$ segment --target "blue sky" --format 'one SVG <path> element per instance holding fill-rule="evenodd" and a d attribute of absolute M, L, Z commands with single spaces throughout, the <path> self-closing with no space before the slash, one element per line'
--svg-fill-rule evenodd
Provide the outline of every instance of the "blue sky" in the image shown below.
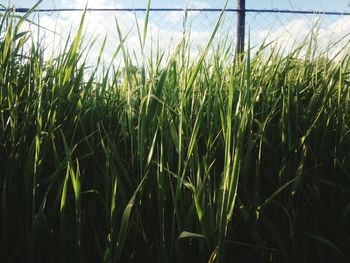
<path fill-rule="evenodd" d="M 247 0 L 246 2 L 247 8 L 273 8 L 304 9 L 309 10 L 313 9 L 325 11 L 325 10 L 350 11 L 348 4 L 350 0 Z M 75 2 L 75 7 L 85 7 L 86 0 L 75 1 L 63 0 L 44 0 L 40 7 L 46 8 L 61 7 L 66 7 L 71 5 L 70 2 Z M 187 0 L 154 0 L 151 2 L 153 7 L 182 7 L 186 5 Z M 145 7 L 147 3 L 147 0 L 106 0 L 112 5 L 121 5 L 124 7 Z M 198 6 L 202 4 L 205 7 L 219 8 L 223 6 L 225 0 L 200 0 L 192 1 L 190 0 L 189 3 Z M 6 5 L 9 3 L 19 7 L 31 7 L 37 0 L 1 0 L 0 3 Z M 98 7 L 98 0 L 89 0 L 90 7 Z M 236 0 L 229 0 L 229 7 L 235 7 L 236 3 Z"/>
<path fill-rule="evenodd" d="M 282 45 L 292 48 L 305 39 L 310 31 L 314 29 L 314 25 L 318 24 L 320 38 L 322 46 L 327 46 L 331 42 L 338 40 L 350 32 L 350 16 L 333 16 L 311 15 L 248 13 L 246 21 L 247 31 L 250 36 L 252 46 L 257 46 L 265 40 L 273 41 L 278 39 Z M 117 19 L 123 35 L 128 35 L 127 46 L 132 50 L 140 51 L 139 41 L 135 22 L 142 26 L 144 13 L 136 13 L 137 18 L 132 12 L 88 12 L 85 24 L 87 37 L 97 36 L 96 48 L 91 51 L 92 62 L 97 57 L 103 36 L 108 35 L 106 50 L 106 57 L 111 57 L 119 40 L 116 32 L 115 19 Z M 174 44 L 182 37 L 182 24 L 183 12 L 154 12 L 149 18 L 148 43 L 158 43 L 163 50 L 172 49 Z M 45 35 L 45 41 L 48 46 L 47 50 L 56 50 L 60 43 L 65 40 L 70 31 L 74 32 L 78 27 L 82 13 L 63 12 L 61 13 L 46 13 L 40 14 L 40 24 L 50 30 L 40 30 L 41 34 Z M 350 12 L 349 0 L 246 0 L 246 7 L 260 9 L 282 9 L 328 11 L 343 11 Z M 191 27 L 191 42 L 194 49 L 202 47 L 206 44 L 220 13 L 192 12 L 190 21 Z M 185 7 L 187 2 L 189 7 L 208 8 L 219 8 L 223 7 L 225 0 L 151 0 L 151 7 Z M 120 7 L 135 8 L 145 8 L 149 0 L 88 0 L 88 8 L 116 8 Z M 84 8 L 87 0 L 44 0 L 40 8 Z M 225 23 L 221 28 L 221 36 L 228 36 L 235 44 L 235 13 L 226 13 L 225 18 Z M 6 6 L 10 4 L 19 7 L 32 7 L 37 0 L 0 0 L 0 3 Z M 236 8 L 236 0 L 229 0 L 228 8 Z M 31 28 L 34 33 L 36 28 Z"/>

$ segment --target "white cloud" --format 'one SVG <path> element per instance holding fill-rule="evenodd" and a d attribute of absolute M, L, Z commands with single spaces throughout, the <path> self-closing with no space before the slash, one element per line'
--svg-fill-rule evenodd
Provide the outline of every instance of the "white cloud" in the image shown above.
<path fill-rule="evenodd" d="M 106 60 L 110 59 L 120 42 L 117 31 L 116 20 L 117 20 L 123 36 L 128 35 L 126 45 L 130 53 L 135 52 L 137 56 L 141 57 L 141 51 L 136 23 L 140 26 L 141 35 L 143 35 L 143 26 L 144 14 L 140 13 L 135 14 L 131 12 L 87 12 L 84 25 L 85 39 L 96 37 L 95 48 L 91 49 L 89 62 L 92 64 L 97 61 L 97 57 L 105 35 L 107 35 L 107 41 L 104 54 Z M 160 50 L 172 51 L 176 46 L 182 36 L 182 21 L 184 16 L 184 12 L 171 12 L 167 13 L 151 13 L 148 29 L 148 38 L 145 53 L 149 54 L 152 44 L 154 49 L 159 45 Z M 40 14 L 40 24 L 49 30 L 40 30 L 41 35 L 45 34 L 45 38 L 46 50 L 48 54 L 59 52 L 59 47 L 63 45 L 70 34 L 71 38 L 76 34 L 82 16 L 82 12 L 60 12 L 62 13 Z M 87 2 L 89 8 L 123 8 L 113 0 L 64 0 L 68 8 L 84 8 Z M 191 36 L 193 55 L 198 51 L 197 47 L 203 47 L 208 41 L 210 34 L 210 29 L 202 28 L 200 29 L 192 28 Z M 188 8 L 210 8 L 208 4 L 198 1 L 188 1 Z M 199 12 L 190 12 L 188 15 L 188 24 L 201 13 Z M 32 31 L 36 32 L 36 27 L 32 25 Z"/>
<path fill-rule="evenodd" d="M 126 45 L 131 55 L 135 52 L 137 59 L 141 59 L 141 51 L 136 22 L 138 22 L 142 37 L 143 33 L 144 14 L 137 13 L 135 19 L 135 14 L 131 12 L 87 12 L 84 25 L 85 39 L 97 38 L 94 47 L 89 54 L 89 64 L 93 64 L 97 62 L 98 54 L 104 38 L 107 34 L 107 40 L 103 58 L 108 61 L 112 56 L 120 42 L 117 31 L 116 20 L 118 21 L 123 37 L 127 36 Z M 61 48 L 70 34 L 71 39 L 76 33 L 82 17 L 83 12 L 60 12 L 62 13 L 44 14 L 40 14 L 40 24 L 49 30 L 40 30 L 41 36 L 45 35 L 44 39 L 46 47 L 46 51 L 49 55 L 60 52 L 59 46 Z M 150 20 L 148 28 L 148 37 L 145 52 L 146 56 L 150 53 L 151 45 L 155 49 L 158 43 L 161 50 L 168 51 L 175 48 L 182 36 L 182 30 L 174 30 L 174 27 L 160 27 L 157 20 L 154 21 Z M 191 37 L 193 44 L 193 54 L 196 55 L 197 47 L 205 45 L 210 34 L 210 32 L 192 30 Z M 90 0 L 88 5 L 99 8 L 104 7 L 112 7 L 111 1 L 101 0 Z M 71 7 L 75 8 L 80 7 L 86 2 L 75 0 L 71 2 Z M 118 56 L 116 60 L 123 64 L 122 56 Z M 38 30 L 32 24 L 31 28 L 34 33 Z M 179 12 L 181 19 L 184 14 L 183 12 Z M 113 7 L 122 7 L 119 5 L 113 5 Z"/>
<path fill-rule="evenodd" d="M 100 48 L 105 35 L 108 37 L 104 54 L 105 61 L 108 62 L 120 42 L 118 36 L 116 24 L 115 20 L 117 20 L 122 32 L 123 37 L 129 33 L 126 44 L 131 55 L 135 51 L 138 60 L 141 58 L 141 52 L 136 24 L 136 20 L 138 22 L 142 36 L 144 14 L 137 13 L 135 19 L 135 14 L 131 12 L 87 12 L 84 29 L 86 33 L 85 38 L 86 40 L 92 37 L 96 37 L 96 42 L 94 47 L 89 54 L 89 64 L 96 63 Z M 263 40 L 274 41 L 275 45 L 282 46 L 287 52 L 298 46 L 305 40 L 313 25 L 319 24 L 318 38 L 320 50 L 329 46 L 329 42 L 334 42 L 340 39 L 345 33 L 350 32 L 350 17 L 342 17 L 332 22 L 327 21 L 320 17 L 314 16 L 306 16 L 301 19 L 296 19 L 269 30 L 260 30 L 251 35 L 251 40 L 252 44 L 260 44 Z M 148 38 L 145 53 L 149 56 L 151 45 L 155 51 L 158 44 L 160 49 L 169 52 L 174 49 L 182 36 L 182 26 L 183 12 L 166 13 L 156 14 L 156 19 L 150 19 L 148 30 Z M 41 35 L 45 34 L 45 43 L 47 47 L 47 53 L 59 52 L 60 45 L 64 44 L 71 30 L 71 37 L 76 33 L 82 16 L 82 12 L 63 12 L 51 14 L 40 14 L 40 24 L 51 31 L 41 30 Z M 198 54 L 198 50 L 205 46 L 211 34 L 211 29 L 203 27 L 200 23 L 200 27 L 192 27 L 191 38 L 191 54 L 193 58 Z M 107 0 L 89 0 L 89 6 L 98 8 L 107 7 L 123 7 Z M 219 37 L 223 37 L 229 31 L 230 37 L 234 42 L 235 28 L 222 27 L 224 28 L 218 32 Z M 71 7 L 84 7 L 86 1 L 73 0 L 75 1 L 70 1 Z M 192 6 L 196 6 L 202 8 L 207 8 L 208 6 L 200 2 L 192 1 Z M 345 42 L 345 40 L 332 49 L 332 54 L 336 53 Z M 123 60 L 120 55 L 115 62 L 123 64 Z M 190 19 L 199 15 L 198 11 L 191 14 Z M 174 26 L 168 26 L 171 20 Z M 36 27 L 32 25 L 32 30 L 35 31 Z M 201 19 L 201 17 L 197 17 L 197 21 Z M 152 12 L 150 18 L 154 17 Z M 161 26 L 162 23 L 167 26 Z M 50 32 L 56 32 L 56 34 Z"/>
<path fill-rule="evenodd" d="M 301 19 L 297 19 L 290 22 L 284 25 L 279 26 L 277 29 L 271 28 L 272 29 L 263 30 L 258 32 L 258 41 L 260 42 L 264 40 L 267 42 L 275 42 L 275 45 L 279 46 L 283 46 L 284 49 L 290 50 L 296 47 L 295 45 L 301 44 L 303 40 L 307 37 L 307 34 L 311 31 L 306 26 L 310 21 L 306 18 Z"/>
<path fill-rule="evenodd" d="M 188 7 L 191 8 L 210 8 L 210 5 L 206 3 L 198 1 L 189 1 L 188 3 Z"/>
<path fill-rule="evenodd" d="M 317 53 L 320 54 L 327 51 L 327 55 L 331 56 L 337 53 L 343 49 L 349 41 L 349 37 L 345 37 L 346 33 L 350 32 L 350 17 L 341 17 L 330 23 L 329 17 L 319 16 L 311 16 L 293 20 L 284 25 L 280 25 L 277 29 L 263 30 L 257 32 L 258 37 L 253 41 L 257 43 L 262 43 L 263 40 L 274 43 L 273 48 L 277 47 L 282 49 L 285 52 L 289 52 L 297 48 L 310 39 L 312 35 Z M 308 47 L 308 45 L 305 45 L 304 51 L 299 54 L 303 55 Z"/>
<path fill-rule="evenodd" d="M 173 12 L 168 12 L 165 17 L 165 20 L 170 23 L 174 25 L 182 22 L 182 21 L 184 17 L 184 12 L 181 12 L 175 11 Z M 197 8 L 201 9 L 210 8 L 210 5 L 206 3 L 198 1 L 188 1 L 187 6 L 187 8 Z M 197 16 L 201 14 L 199 13 L 201 12 L 195 11 L 188 13 L 188 19 L 193 19 Z M 177 6 L 177 8 L 185 8 L 182 6 Z"/>
<path fill-rule="evenodd" d="M 168 12 L 165 17 L 165 20 L 170 23 L 174 25 L 179 23 L 183 20 L 184 14 L 183 12 L 174 11 L 172 12 Z"/>

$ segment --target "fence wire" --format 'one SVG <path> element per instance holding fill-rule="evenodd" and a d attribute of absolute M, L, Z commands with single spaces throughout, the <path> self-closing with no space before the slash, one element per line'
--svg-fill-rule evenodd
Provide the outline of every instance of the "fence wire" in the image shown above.
<path fill-rule="evenodd" d="M 272 43 L 272 46 L 281 46 L 285 50 L 289 50 L 303 43 L 308 36 L 317 34 L 318 48 L 325 49 L 336 42 L 338 47 L 333 49 L 334 53 L 346 45 L 350 31 L 350 13 L 325 12 L 278 10 L 246 10 L 246 41 L 246 45 L 257 48 L 263 43 Z M 193 56 L 200 50 L 205 47 L 222 12 L 218 9 L 191 9 L 186 12 L 182 9 L 151 9 L 149 15 L 145 53 L 150 52 L 157 49 L 172 52 L 181 39 L 185 30 L 189 35 Z M 104 55 L 110 58 L 121 41 L 118 31 L 119 26 L 122 38 L 126 37 L 125 44 L 131 54 L 136 53 L 135 57 L 141 54 L 140 36 L 144 35 L 144 23 L 146 15 L 146 9 L 115 9 L 111 10 L 103 9 L 89 9 L 86 13 L 84 32 L 84 38 L 86 42 L 96 41 L 90 52 L 91 59 L 96 59 L 105 36 L 107 37 Z M 28 23 L 27 27 L 44 42 L 48 52 L 55 52 L 67 39 L 75 34 L 79 26 L 83 14 L 83 10 L 54 9 L 56 10 L 38 10 L 29 18 L 35 23 Z M 233 47 L 236 45 L 237 10 L 231 9 L 224 12 L 223 19 L 213 44 L 218 45 L 224 43 Z M 16 12 L 25 12 L 27 9 L 17 9 Z"/>

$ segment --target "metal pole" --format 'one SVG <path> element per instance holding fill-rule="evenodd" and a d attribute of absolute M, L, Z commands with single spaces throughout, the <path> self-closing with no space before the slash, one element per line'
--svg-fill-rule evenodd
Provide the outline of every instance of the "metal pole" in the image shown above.
<path fill-rule="evenodd" d="M 238 55 L 244 52 L 245 38 L 245 0 L 237 0 L 237 10 L 238 8 L 237 17 L 237 45 L 236 50 Z"/>

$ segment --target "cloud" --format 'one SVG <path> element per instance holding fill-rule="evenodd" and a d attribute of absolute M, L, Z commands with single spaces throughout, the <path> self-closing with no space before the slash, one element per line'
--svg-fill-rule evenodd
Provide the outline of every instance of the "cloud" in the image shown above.
<path fill-rule="evenodd" d="M 92 65 L 97 62 L 99 51 L 105 36 L 107 36 L 106 46 L 103 54 L 103 58 L 107 63 L 114 53 L 120 42 L 118 35 L 116 21 L 118 22 L 123 37 L 128 36 L 125 45 L 131 55 L 136 54 L 136 58 L 140 61 L 142 55 L 137 27 L 139 24 L 140 35 L 143 36 L 143 26 L 145 13 L 121 12 L 86 12 L 84 27 L 85 46 L 89 40 L 95 39 L 94 47 L 90 50 L 88 63 Z M 59 53 L 61 48 L 65 43 L 69 36 L 71 41 L 79 27 L 83 12 L 61 12 L 57 13 L 44 13 L 40 14 L 40 23 L 45 29 L 40 29 L 40 35 L 44 40 L 47 55 L 54 55 Z M 169 52 L 175 48 L 182 36 L 182 27 L 175 28 L 170 26 L 165 21 L 165 25 L 161 26 L 159 22 L 163 18 L 157 14 L 151 13 L 148 28 L 147 37 L 147 44 L 145 48 L 145 55 L 149 56 L 151 48 L 157 48 Z M 193 43 L 193 56 L 198 51 L 197 47 L 205 45 L 210 34 L 210 31 L 200 30 L 201 31 L 192 30 L 191 39 Z M 101 0 L 90 0 L 88 5 L 99 8 L 122 7 L 121 5 L 114 5 L 111 1 Z M 75 0 L 70 2 L 70 7 L 75 8 L 81 8 L 86 2 Z M 38 32 L 37 27 L 32 25 L 28 25 L 35 36 Z M 121 55 L 117 58 L 116 62 L 123 64 L 123 59 Z M 183 12 L 178 12 L 181 19 L 184 14 Z"/>
<path fill-rule="evenodd" d="M 189 1 L 188 3 L 188 7 L 191 8 L 210 8 L 210 5 L 206 3 L 198 1 Z"/>
<path fill-rule="evenodd" d="M 172 12 L 168 12 L 165 17 L 165 20 L 173 25 L 178 24 L 182 22 L 184 17 L 184 12 L 181 12 L 176 11 Z M 187 4 L 187 8 L 197 8 L 201 9 L 210 8 L 210 5 L 206 3 L 198 1 L 189 1 Z M 190 20 L 195 18 L 196 16 L 200 15 L 200 12 L 196 11 L 188 13 L 188 17 Z M 178 6 L 175 8 L 185 8 L 182 6 Z"/>
<path fill-rule="evenodd" d="M 284 25 L 280 25 L 279 27 L 262 30 L 257 33 L 258 37 L 258 41 L 261 42 L 265 40 L 267 42 L 275 42 L 275 45 L 279 46 L 283 46 L 285 48 L 289 50 L 293 49 L 296 45 L 301 44 L 306 38 L 310 30 L 307 26 L 310 21 L 306 17 L 301 19 L 296 19 L 291 21 Z"/>
<path fill-rule="evenodd" d="M 316 50 L 318 54 L 324 53 L 326 51 L 329 56 L 332 56 L 342 50 L 349 42 L 349 37 L 346 37 L 347 32 L 350 32 L 350 17 L 340 17 L 334 20 L 326 16 L 306 16 L 302 18 L 292 20 L 285 24 L 280 25 L 276 28 L 273 28 L 257 31 L 257 38 L 253 40 L 256 43 L 261 43 L 265 40 L 267 42 L 274 42 L 273 48 L 281 48 L 287 53 L 299 47 L 311 38 L 312 36 L 313 38 Z M 304 51 L 309 47 L 305 45 Z M 302 56 L 305 52 L 300 53 Z"/>
<path fill-rule="evenodd" d="M 167 15 L 166 13 L 165 20 L 168 22 L 174 25 L 179 23 L 183 20 L 184 14 L 183 12 L 175 11 L 171 12 L 167 12 L 169 13 Z"/>
<path fill-rule="evenodd" d="M 87 12 L 84 25 L 85 39 L 85 44 L 93 37 L 96 41 L 89 54 L 89 64 L 93 65 L 97 60 L 104 37 L 107 35 L 107 41 L 104 53 L 103 59 L 108 63 L 120 42 L 117 31 L 116 20 L 119 24 L 123 37 L 128 36 L 125 44 L 132 56 L 140 60 L 142 55 L 137 27 L 139 23 L 140 33 L 143 37 L 143 26 L 145 13 L 121 12 Z M 307 37 L 314 25 L 318 25 L 318 46 L 320 50 L 328 47 L 330 42 L 334 42 L 340 39 L 345 33 L 350 32 L 350 17 L 341 17 L 332 21 L 327 18 L 319 16 L 307 16 L 289 21 L 275 26 L 271 23 L 262 30 L 254 31 L 251 35 L 252 46 L 261 44 L 263 40 L 274 41 L 274 46 L 282 46 L 286 52 L 291 50 L 301 44 Z M 145 55 L 149 56 L 151 48 L 155 50 L 158 48 L 169 53 L 173 50 L 182 37 L 182 28 L 183 12 L 151 13 L 148 28 Z M 59 47 L 63 45 L 70 34 L 71 39 L 77 31 L 83 12 L 61 12 L 50 14 L 46 13 L 40 14 L 40 24 L 49 30 L 40 29 L 40 35 L 44 38 L 47 54 L 59 53 Z M 193 22 L 191 32 L 191 56 L 196 57 L 199 50 L 204 48 L 207 43 L 216 22 L 217 14 L 191 12 L 189 24 Z M 217 43 L 229 33 L 228 39 L 234 43 L 235 39 L 235 28 L 227 25 L 235 21 L 229 16 L 225 25 L 218 31 L 218 35 L 214 43 Z M 89 6 L 98 7 L 123 7 L 107 0 L 89 0 Z M 72 7 L 84 7 L 86 1 L 75 0 L 70 2 Z M 332 55 L 340 49 L 345 40 L 339 43 L 336 48 L 332 48 Z M 206 7 L 208 6 L 200 2 L 192 1 L 192 5 Z M 121 55 L 115 61 L 123 65 L 123 59 Z M 37 33 L 37 28 L 32 25 L 33 34 Z M 248 25 L 250 29 L 254 29 L 254 25 Z"/>

